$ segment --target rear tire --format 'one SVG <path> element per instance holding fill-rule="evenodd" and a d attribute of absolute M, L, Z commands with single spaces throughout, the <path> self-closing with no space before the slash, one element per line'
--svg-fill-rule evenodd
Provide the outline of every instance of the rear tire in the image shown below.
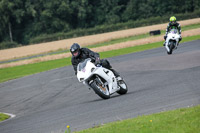
<path fill-rule="evenodd" d="M 102 98 L 105 99 L 109 99 L 110 97 L 110 95 L 107 87 L 104 87 L 104 88 L 98 85 L 97 84 L 95 81 L 91 84 L 91 86 L 97 95 L 98 95 Z"/>
<path fill-rule="evenodd" d="M 125 80 L 121 80 L 117 82 L 120 82 L 118 84 L 120 88 L 119 92 L 118 90 L 117 93 L 121 95 L 122 95 L 127 93 L 128 89 L 128 88 L 125 82 L 123 81 Z"/>

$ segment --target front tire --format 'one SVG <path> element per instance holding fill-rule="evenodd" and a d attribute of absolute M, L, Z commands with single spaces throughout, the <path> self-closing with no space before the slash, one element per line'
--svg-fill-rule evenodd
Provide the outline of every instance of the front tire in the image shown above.
<path fill-rule="evenodd" d="M 97 95 L 98 95 L 102 98 L 105 99 L 109 99 L 110 98 L 110 94 L 107 87 L 103 87 L 100 85 L 99 85 L 94 81 L 91 85 L 91 86 Z"/>
<path fill-rule="evenodd" d="M 170 41 L 170 46 L 169 47 L 170 51 L 166 53 L 170 54 L 168 55 L 172 54 L 172 52 L 175 46 L 173 41 Z"/>
<path fill-rule="evenodd" d="M 171 49 L 170 52 L 167 52 L 168 55 L 172 54 Z"/>
<path fill-rule="evenodd" d="M 118 90 L 117 93 L 121 95 L 122 95 L 127 93 L 128 89 L 128 88 L 124 80 L 120 80 L 119 82 L 118 80 L 118 85 L 120 88 L 119 92 Z"/>

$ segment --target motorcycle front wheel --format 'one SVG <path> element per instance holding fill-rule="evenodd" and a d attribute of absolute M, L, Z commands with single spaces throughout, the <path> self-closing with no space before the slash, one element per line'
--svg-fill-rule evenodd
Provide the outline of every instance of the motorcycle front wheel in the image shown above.
<path fill-rule="evenodd" d="M 110 94 L 106 85 L 104 88 L 103 86 L 98 84 L 99 83 L 93 82 L 91 85 L 92 89 L 94 90 L 96 94 L 100 96 L 101 98 L 105 99 L 109 99 L 110 98 Z"/>
<path fill-rule="evenodd" d="M 170 42 L 169 48 L 170 50 L 171 51 L 167 52 L 169 55 L 173 53 L 172 52 L 175 46 L 175 42 L 171 41 Z"/>

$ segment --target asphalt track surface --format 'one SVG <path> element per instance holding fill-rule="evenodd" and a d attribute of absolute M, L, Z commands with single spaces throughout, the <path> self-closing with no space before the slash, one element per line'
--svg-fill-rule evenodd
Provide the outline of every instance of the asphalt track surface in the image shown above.
<path fill-rule="evenodd" d="M 127 94 L 122 96 L 115 94 L 108 100 L 104 100 L 99 97 L 92 91 L 88 90 L 88 88 L 77 81 L 71 66 L 60 68 L 5 82 L 0 84 L 0 112 L 5 112 L 15 114 L 16 117 L 0 123 L 0 133 L 63 133 L 67 125 L 70 125 L 72 131 L 75 131 L 88 128 L 110 122 L 135 117 L 139 115 L 148 114 L 185 107 L 192 106 L 200 104 L 200 40 L 190 42 L 181 44 L 178 48 L 172 55 L 168 55 L 163 47 L 146 51 L 124 55 L 108 59 L 115 69 L 119 71 L 127 83 L 129 90 Z"/>

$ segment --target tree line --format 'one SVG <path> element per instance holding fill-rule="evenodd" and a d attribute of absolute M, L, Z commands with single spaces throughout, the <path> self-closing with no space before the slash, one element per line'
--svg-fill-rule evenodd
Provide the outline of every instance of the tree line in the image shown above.
<path fill-rule="evenodd" d="M 0 0 L 0 42 L 16 42 L 23 45 L 26 45 L 30 43 L 30 39 L 42 35 L 48 35 L 58 33 L 66 33 L 71 32 L 78 29 L 86 29 L 103 25 L 111 25 L 119 23 L 123 23 L 131 21 L 136 21 L 153 17 L 159 17 L 176 14 L 181 13 L 191 13 L 200 10 L 200 0 L 134 0 L 73 0 Z"/>

